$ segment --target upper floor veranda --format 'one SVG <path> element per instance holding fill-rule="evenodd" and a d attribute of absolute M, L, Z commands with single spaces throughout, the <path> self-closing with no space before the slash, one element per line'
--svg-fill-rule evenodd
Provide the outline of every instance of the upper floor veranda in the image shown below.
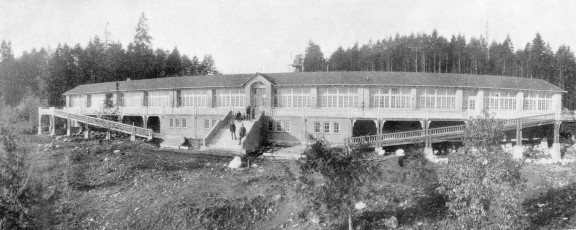
<path fill-rule="evenodd" d="M 322 117 L 333 118 L 368 119 L 383 119 L 410 120 L 417 119 L 462 120 L 480 114 L 484 108 L 499 118 L 508 119 L 534 115 L 554 113 L 561 110 L 563 92 L 559 91 L 504 87 L 494 88 L 468 86 L 438 85 L 407 86 L 392 82 L 388 85 L 376 84 L 303 84 L 299 85 L 275 84 L 273 80 L 257 74 L 239 86 L 188 88 L 180 87 L 121 90 L 116 83 L 116 89 L 103 92 L 75 92 L 66 94 L 66 111 L 89 115 L 107 114 L 112 112 L 123 115 L 220 115 L 231 110 L 244 112 L 248 105 L 270 116 Z"/>

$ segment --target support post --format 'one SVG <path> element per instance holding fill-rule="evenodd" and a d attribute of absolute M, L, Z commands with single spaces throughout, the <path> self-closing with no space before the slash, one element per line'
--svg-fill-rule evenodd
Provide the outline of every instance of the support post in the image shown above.
<path fill-rule="evenodd" d="M 136 142 L 136 128 L 134 127 L 132 127 L 132 133 L 130 137 L 130 141 L 134 142 L 135 140 Z"/>
<path fill-rule="evenodd" d="M 421 126 L 423 130 L 424 142 L 425 142 L 424 153 L 427 158 L 433 158 L 434 156 L 433 157 L 432 141 L 428 131 L 429 126 L 431 122 L 427 119 L 422 119 L 424 120 L 420 120 Z"/>
<path fill-rule="evenodd" d="M 523 156 L 523 150 L 522 141 L 523 137 L 522 130 L 522 119 L 520 118 L 521 119 L 517 119 L 516 136 L 516 144 L 513 149 L 513 158 L 518 159 L 522 158 Z"/>
<path fill-rule="evenodd" d="M 42 115 L 39 111 L 38 122 L 38 127 L 37 134 L 40 135 L 42 134 L 42 125 L 41 118 L 42 120 Z"/>
<path fill-rule="evenodd" d="M 53 136 L 55 135 L 55 117 L 56 116 L 52 115 L 50 117 L 50 135 Z"/>
<path fill-rule="evenodd" d="M 70 118 L 70 114 L 68 114 L 67 117 L 67 123 L 66 121 L 67 130 L 66 134 L 67 136 L 71 136 L 71 125 L 72 123 Z"/>
<path fill-rule="evenodd" d="M 84 137 L 84 139 L 90 139 L 90 128 L 88 124 L 86 122 L 85 126 Z"/>
<path fill-rule="evenodd" d="M 559 140 L 559 132 L 561 123 L 560 121 L 556 121 L 554 125 L 554 141 L 552 147 L 552 149 L 550 153 L 552 160 L 556 161 L 561 160 L 561 146 Z"/>

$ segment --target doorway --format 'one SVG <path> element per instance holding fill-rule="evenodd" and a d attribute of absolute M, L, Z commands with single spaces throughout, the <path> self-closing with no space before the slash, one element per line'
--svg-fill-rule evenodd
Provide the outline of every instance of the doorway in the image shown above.
<path fill-rule="evenodd" d="M 254 108 L 255 113 L 257 114 L 261 113 L 263 108 L 265 107 L 267 103 L 266 92 L 266 85 L 261 82 L 257 82 L 251 85 L 251 95 L 250 106 Z"/>

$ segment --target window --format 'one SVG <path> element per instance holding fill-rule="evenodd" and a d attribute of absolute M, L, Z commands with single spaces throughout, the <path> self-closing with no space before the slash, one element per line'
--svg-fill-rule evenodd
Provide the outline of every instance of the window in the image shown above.
<path fill-rule="evenodd" d="M 324 122 L 324 133 L 329 133 L 330 131 L 330 123 L 328 122 Z"/>
<path fill-rule="evenodd" d="M 186 107 L 206 107 L 207 105 L 207 101 L 208 95 L 207 90 L 182 90 L 180 94 L 180 98 L 181 106 Z"/>
<path fill-rule="evenodd" d="M 358 88 L 320 88 L 319 93 L 321 100 L 321 107 L 334 108 L 351 108 L 358 107 L 359 101 Z"/>
<path fill-rule="evenodd" d="M 182 121 L 182 128 L 187 128 L 187 119 L 186 118 L 182 118 L 181 123 Z"/>
<path fill-rule="evenodd" d="M 205 129 L 210 129 L 211 128 L 210 124 L 210 120 L 209 119 L 205 119 L 204 121 L 204 125 Z"/>
<path fill-rule="evenodd" d="M 373 102 L 373 108 L 384 108 L 403 109 L 411 107 L 410 103 L 411 101 L 410 99 L 411 89 L 405 88 L 376 88 L 370 90 L 372 94 Z"/>
<path fill-rule="evenodd" d="M 268 131 L 270 132 L 274 132 L 275 128 L 274 130 L 274 126 L 275 122 L 270 120 L 269 122 L 268 120 Z"/>
<path fill-rule="evenodd" d="M 141 107 L 143 102 L 143 93 L 141 92 L 126 92 L 128 93 L 124 93 L 124 106 L 127 107 Z"/>
<path fill-rule="evenodd" d="M 276 132 L 282 132 L 282 121 L 276 121 Z"/>
<path fill-rule="evenodd" d="M 320 122 L 316 122 L 318 121 L 314 122 L 314 132 L 316 133 L 320 133 L 321 131 L 321 126 Z"/>
<path fill-rule="evenodd" d="M 333 125 L 333 133 L 338 134 L 339 132 L 339 124 L 338 122 L 334 122 Z"/>
<path fill-rule="evenodd" d="M 169 127 L 172 128 L 174 127 L 174 121 L 171 117 L 169 120 Z"/>
<path fill-rule="evenodd" d="M 280 88 L 276 90 L 275 102 L 277 107 L 306 107 L 310 106 L 311 91 L 310 88 Z"/>
<path fill-rule="evenodd" d="M 469 101 L 469 109 L 471 110 L 475 110 L 476 109 L 475 106 L 475 101 L 476 100 L 472 99 L 470 100 Z"/>
<path fill-rule="evenodd" d="M 456 95 L 455 97 L 456 91 L 451 89 L 426 89 L 421 92 L 420 99 L 420 104 L 419 108 L 428 109 L 453 110 L 457 107 L 455 107 Z"/>
<path fill-rule="evenodd" d="M 171 106 L 170 101 L 170 95 L 171 97 L 170 91 L 153 91 L 148 93 L 148 106 L 151 107 L 160 107 Z"/>
<path fill-rule="evenodd" d="M 219 89 L 217 90 L 216 91 L 216 103 L 217 107 L 244 107 L 245 94 L 244 89 Z"/>
<path fill-rule="evenodd" d="M 524 104 L 524 110 L 542 110 L 540 111 L 550 110 L 551 102 L 552 104 L 551 96 L 550 94 L 542 93 L 528 93 L 526 92 L 524 96 L 524 101 L 523 106 Z"/>
<path fill-rule="evenodd" d="M 211 127 L 215 126 L 217 122 L 217 119 L 212 119 L 212 123 Z"/>
<path fill-rule="evenodd" d="M 284 121 L 284 125 L 283 129 L 284 127 L 284 132 L 290 132 L 290 121 Z"/>
<path fill-rule="evenodd" d="M 487 92 L 484 98 L 484 108 L 491 110 L 516 110 L 516 101 L 517 101 L 515 92 L 511 92 L 505 91 L 501 92 L 495 91 L 489 91 L 491 92 Z"/>
<path fill-rule="evenodd" d="M 71 99 L 71 106 L 69 107 L 75 107 L 79 108 L 86 107 L 86 101 L 87 101 L 85 96 L 83 95 L 72 95 L 70 101 Z"/>
<path fill-rule="evenodd" d="M 177 118 L 175 120 L 175 128 L 180 128 L 180 120 L 181 119 Z"/>

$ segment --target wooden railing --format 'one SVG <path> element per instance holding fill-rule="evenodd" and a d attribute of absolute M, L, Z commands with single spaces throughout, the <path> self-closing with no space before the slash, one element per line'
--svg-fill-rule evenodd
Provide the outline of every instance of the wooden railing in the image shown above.
<path fill-rule="evenodd" d="M 78 121 L 79 122 L 85 123 L 89 125 L 97 126 L 105 128 L 108 128 L 112 130 L 130 134 L 133 134 L 137 136 L 148 138 L 152 138 L 153 133 L 151 129 L 144 128 L 130 125 L 122 123 L 93 117 L 71 113 L 66 112 L 61 110 L 54 109 L 53 112 L 54 116 L 58 116 L 59 117 Z"/>
<path fill-rule="evenodd" d="M 455 126 L 451 126 L 421 130 L 410 131 L 391 133 L 376 135 L 372 135 L 348 138 L 345 138 L 345 143 L 349 144 L 368 143 L 386 143 L 403 142 L 411 140 L 418 142 L 429 136 L 430 137 L 439 137 L 463 134 L 466 129 L 466 125 L 459 125 Z M 542 123 L 554 121 L 565 120 L 573 121 L 576 120 L 576 115 L 555 113 L 551 114 L 547 114 L 539 115 L 507 120 L 503 120 L 502 123 L 504 129 L 511 129 L 516 127 L 519 122 L 528 125 L 536 123 Z"/>

